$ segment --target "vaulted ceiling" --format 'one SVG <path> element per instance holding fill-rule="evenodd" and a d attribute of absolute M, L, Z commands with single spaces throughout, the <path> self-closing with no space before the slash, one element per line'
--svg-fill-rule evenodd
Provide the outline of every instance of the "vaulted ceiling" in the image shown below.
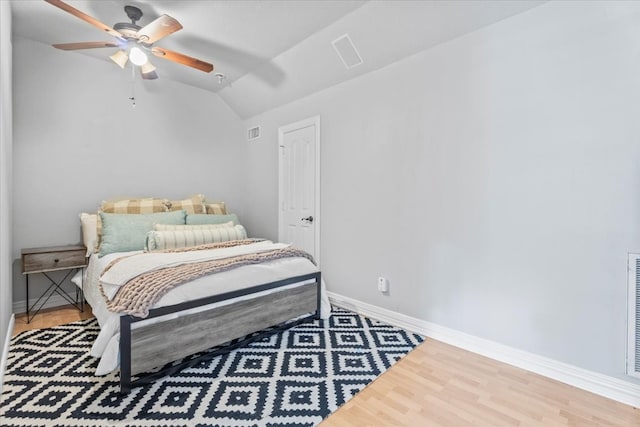
<path fill-rule="evenodd" d="M 246 118 L 382 67 L 423 50 L 528 10 L 545 2 L 541 0 L 508 1 L 498 0 L 401 1 L 319 0 L 208 1 L 202 0 L 189 1 L 113 0 L 106 1 L 66 0 L 70 5 L 108 25 L 129 21 L 123 9 L 124 5 L 134 5 L 145 13 L 138 24 L 143 26 L 163 14 L 171 15 L 183 25 L 183 29 L 159 41 L 156 45 L 214 63 L 215 69 L 211 74 L 157 58 L 152 59 L 160 78 L 148 84 L 162 84 L 162 79 L 170 79 L 216 93 L 242 118 Z M 111 36 L 42 0 L 13 0 L 12 5 L 14 35 L 46 44 L 88 41 L 112 41 Z M 347 33 L 364 62 L 347 70 L 331 43 Z M 58 55 L 88 55 L 119 71 L 108 58 L 117 48 L 104 48 L 71 52 L 59 50 Z M 216 72 L 225 75 L 221 84 Z"/>

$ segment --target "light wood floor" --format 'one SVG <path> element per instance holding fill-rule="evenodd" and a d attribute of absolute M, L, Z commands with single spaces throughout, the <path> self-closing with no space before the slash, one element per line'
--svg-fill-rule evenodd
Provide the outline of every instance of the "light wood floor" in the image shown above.
<path fill-rule="evenodd" d="M 431 339 L 427 340 L 321 423 L 320 427 L 411 426 L 462 426 L 471 425 L 492 427 L 503 426 L 618 426 L 623 427 L 640 426 L 640 410 L 578 389 L 541 376 Z M 28 325 L 23 315 L 17 315 L 14 334 L 30 329 L 54 326 L 91 317 L 90 307 L 86 306 L 84 314 L 71 307 L 40 312 Z"/>
<path fill-rule="evenodd" d="M 377 426 L 554 426 L 640 426 L 640 410 L 515 367 L 431 339 L 427 340 L 372 383 L 323 422 L 320 427 Z"/>
<path fill-rule="evenodd" d="M 43 309 L 27 324 L 26 313 L 15 314 L 15 322 L 13 334 L 14 336 L 21 332 L 28 330 L 45 328 L 87 319 L 93 317 L 91 307 L 85 303 L 83 312 L 81 312 L 73 306 L 67 306 L 50 309 Z"/>

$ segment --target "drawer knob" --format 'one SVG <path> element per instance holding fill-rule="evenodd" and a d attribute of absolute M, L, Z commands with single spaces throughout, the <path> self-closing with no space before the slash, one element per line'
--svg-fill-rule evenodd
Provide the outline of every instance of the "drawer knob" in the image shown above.
<path fill-rule="evenodd" d="M 57 263 L 59 262 L 59 259 L 55 258 L 57 259 L 54 259 L 54 262 Z"/>

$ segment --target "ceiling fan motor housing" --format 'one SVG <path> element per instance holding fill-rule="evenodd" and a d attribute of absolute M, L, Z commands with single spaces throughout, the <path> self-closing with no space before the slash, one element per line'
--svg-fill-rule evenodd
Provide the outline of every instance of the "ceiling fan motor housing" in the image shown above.
<path fill-rule="evenodd" d="M 129 40 L 133 39 L 137 39 L 137 32 L 142 28 L 136 24 L 130 23 L 117 23 L 112 27 L 122 34 L 125 38 Z"/>
<path fill-rule="evenodd" d="M 142 27 L 135 23 L 140 20 L 144 13 L 138 8 L 134 6 L 126 5 L 124 9 L 128 17 L 131 21 L 131 23 L 118 23 L 114 24 L 113 28 L 119 32 L 128 40 L 137 39 L 138 37 L 137 33 Z"/>

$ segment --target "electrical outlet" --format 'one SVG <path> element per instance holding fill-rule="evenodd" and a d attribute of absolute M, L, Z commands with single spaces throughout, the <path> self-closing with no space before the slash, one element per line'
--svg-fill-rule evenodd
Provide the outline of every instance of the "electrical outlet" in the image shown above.
<path fill-rule="evenodd" d="M 378 277 L 378 291 L 384 293 L 388 292 L 388 286 L 389 284 L 388 280 L 384 277 Z"/>

